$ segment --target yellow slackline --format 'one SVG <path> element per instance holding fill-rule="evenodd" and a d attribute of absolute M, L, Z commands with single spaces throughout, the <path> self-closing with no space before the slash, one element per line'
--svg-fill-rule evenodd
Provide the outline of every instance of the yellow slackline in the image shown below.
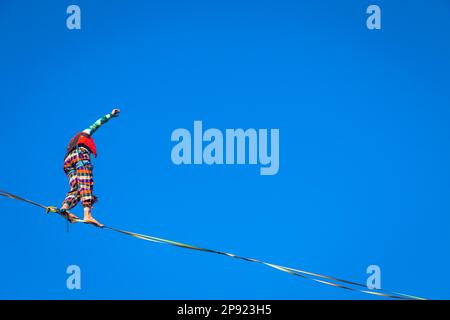
<path fill-rule="evenodd" d="M 107 226 L 102 228 L 139 239 L 152 242 L 160 243 L 187 249 L 212 253 L 222 255 L 249 262 L 252 262 L 264 265 L 283 272 L 319 283 L 339 288 L 387 298 L 406 300 L 426 300 L 416 296 L 384 290 L 373 290 L 362 284 L 330 276 L 287 267 L 251 258 L 243 257 L 234 254 L 203 248 L 174 241 L 119 229 Z M 46 210 L 47 214 L 49 212 L 58 213 L 68 220 L 67 216 L 61 214 L 56 207 L 50 206 L 45 206 L 36 202 L 23 198 L 5 191 L 0 190 L 0 196 L 25 202 Z M 76 219 L 71 222 L 84 223 L 84 221 L 80 219 Z"/>

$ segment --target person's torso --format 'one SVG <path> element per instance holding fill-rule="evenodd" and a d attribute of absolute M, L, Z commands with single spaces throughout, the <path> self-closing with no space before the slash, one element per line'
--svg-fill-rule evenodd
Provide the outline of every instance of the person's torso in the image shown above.
<path fill-rule="evenodd" d="M 76 170 L 78 166 L 79 167 L 81 166 L 92 165 L 91 160 L 91 152 L 86 148 L 82 146 L 78 146 L 80 147 L 76 148 L 67 154 L 64 160 L 64 169 L 66 172 L 70 170 Z"/>
<path fill-rule="evenodd" d="M 66 157 L 72 152 L 76 149 L 82 147 L 86 148 L 91 153 L 96 157 L 97 155 L 96 145 L 92 137 L 88 134 L 83 132 L 79 132 L 71 139 L 67 147 L 67 150 Z"/>

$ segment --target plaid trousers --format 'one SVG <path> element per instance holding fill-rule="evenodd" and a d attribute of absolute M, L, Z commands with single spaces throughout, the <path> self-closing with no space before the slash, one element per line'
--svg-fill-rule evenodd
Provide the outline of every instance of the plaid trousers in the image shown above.
<path fill-rule="evenodd" d="M 88 207 L 92 208 L 96 198 L 93 194 L 94 181 L 93 178 L 93 166 L 91 162 L 89 151 L 81 147 L 76 149 L 67 155 L 64 161 L 64 171 L 68 178 L 70 187 L 70 190 L 67 194 L 63 204 L 68 206 L 69 210 L 76 206 L 81 199 L 83 207 Z"/>

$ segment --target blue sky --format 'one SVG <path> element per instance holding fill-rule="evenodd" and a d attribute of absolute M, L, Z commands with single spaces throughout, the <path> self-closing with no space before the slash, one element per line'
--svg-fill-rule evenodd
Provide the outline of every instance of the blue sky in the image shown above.
<path fill-rule="evenodd" d="M 446 1 L 373 1 L 382 8 L 382 31 L 369 31 L 365 25 L 367 1 L 104 1 L 1 1 L 0 6 L 0 134 L 3 140 L 0 161 L 0 188 L 49 205 L 60 205 L 68 188 L 62 165 L 66 145 L 71 136 L 116 106 L 122 108 L 122 115 L 95 133 L 99 156 L 95 161 L 95 192 L 101 198 L 93 213 L 107 225 L 270 261 L 276 263 L 365 282 L 367 265 L 380 265 L 384 288 L 436 299 L 449 298 L 447 271 L 450 267 L 449 255 L 450 163 L 449 23 L 450 7 Z M 366 299 L 371 297 L 309 282 L 260 266 L 222 257 L 153 244 L 82 225 L 73 226 L 67 234 L 63 220 L 20 202 L 0 198 L 1 226 L 0 299 Z M 261 176 L 257 166 L 174 166 L 171 161 L 171 132 L 178 128 L 192 129 L 194 120 L 202 120 L 205 128 L 280 128 L 280 172 L 274 176 Z M 82 7 L 82 30 L 69 31 L 65 26 L 66 9 L 72 3 Z M 73 264 L 81 266 L 82 290 L 69 291 L 66 287 L 66 267 Z"/>

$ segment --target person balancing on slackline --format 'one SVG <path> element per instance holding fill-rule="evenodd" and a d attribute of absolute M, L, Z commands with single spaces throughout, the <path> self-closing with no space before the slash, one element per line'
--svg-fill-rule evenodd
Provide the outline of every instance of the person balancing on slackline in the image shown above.
<path fill-rule="evenodd" d="M 84 223 L 92 224 L 98 227 L 105 226 L 92 217 L 92 209 L 95 202 L 97 202 L 97 198 L 93 193 L 94 182 L 93 177 L 93 168 L 91 156 L 97 157 L 97 152 L 95 143 L 92 136 L 97 129 L 114 117 L 118 117 L 120 110 L 115 108 L 112 112 L 99 119 L 88 128 L 78 133 L 72 138 L 67 147 L 67 151 L 64 160 L 64 171 L 68 178 L 70 189 L 65 198 L 59 212 L 72 222 L 78 218 L 67 211 L 71 209 L 81 200 L 84 210 Z"/>

